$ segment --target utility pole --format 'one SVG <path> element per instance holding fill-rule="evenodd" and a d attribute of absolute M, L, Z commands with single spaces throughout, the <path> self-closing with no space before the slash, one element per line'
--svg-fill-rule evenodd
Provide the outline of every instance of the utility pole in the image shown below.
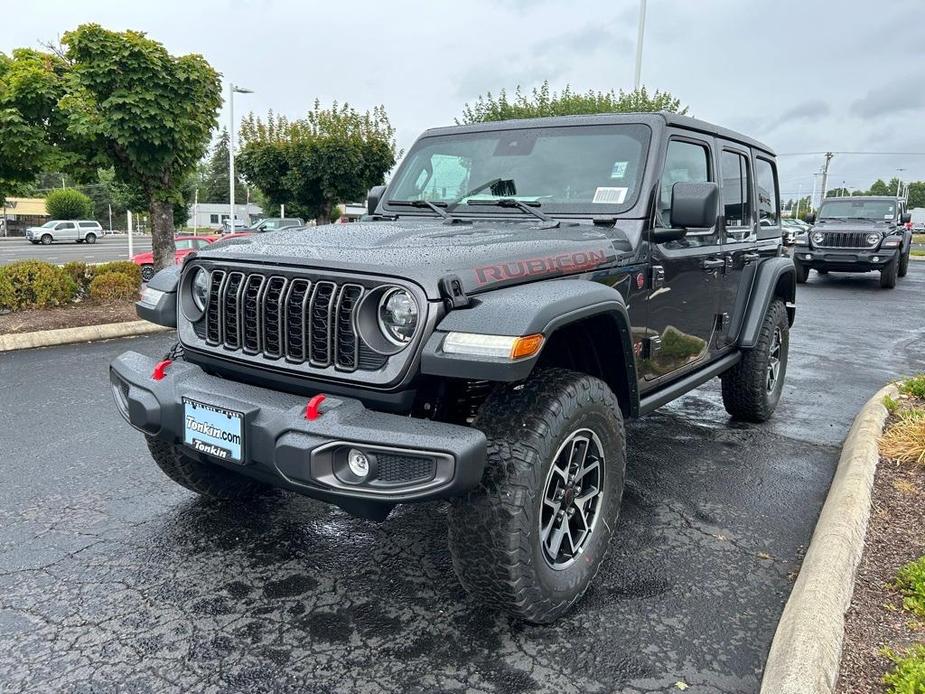
<path fill-rule="evenodd" d="M 825 162 L 822 171 L 821 193 L 820 202 L 825 199 L 827 188 L 827 179 L 830 161 L 835 155 L 831 152 L 827 152 L 825 155 Z"/>
<path fill-rule="evenodd" d="M 797 202 L 795 210 L 795 214 L 792 209 L 792 216 L 795 220 L 799 218 L 799 213 L 801 201 L 802 187 L 802 183 L 798 184 Z"/>
<path fill-rule="evenodd" d="M 637 40 L 635 65 L 634 86 L 634 91 L 638 91 L 641 86 L 641 72 L 642 56 L 646 10 L 646 0 L 640 0 L 640 10 Z"/>
<path fill-rule="evenodd" d="M 897 186 L 896 197 L 899 198 L 900 196 L 902 181 L 902 174 L 905 170 L 905 168 L 897 168 L 896 171 L 900 174 L 897 178 Z"/>
<path fill-rule="evenodd" d="M 194 195 L 193 218 L 193 222 L 194 236 L 198 234 L 198 185 L 195 191 Z"/>

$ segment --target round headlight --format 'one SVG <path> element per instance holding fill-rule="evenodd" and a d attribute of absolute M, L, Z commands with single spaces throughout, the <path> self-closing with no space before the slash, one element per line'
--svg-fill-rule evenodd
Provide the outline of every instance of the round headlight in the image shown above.
<path fill-rule="evenodd" d="M 866 236 L 866 240 L 869 245 L 874 246 L 880 241 L 881 237 L 878 233 L 871 233 Z"/>
<path fill-rule="evenodd" d="M 811 237 L 813 243 L 818 245 L 824 241 L 824 235 L 820 232 L 814 232 Z"/>
<path fill-rule="evenodd" d="M 386 291 L 380 300 L 378 308 L 378 321 L 380 329 L 385 337 L 394 344 L 402 346 L 408 343 L 414 335 L 417 324 L 419 311 L 416 300 L 408 291 L 400 288 L 394 288 Z"/>
<path fill-rule="evenodd" d="M 191 284 L 191 291 L 194 304 L 198 310 L 203 311 L 208 300 L 209 286 L 209 274 L 204 268 L 198 268 Z"/>

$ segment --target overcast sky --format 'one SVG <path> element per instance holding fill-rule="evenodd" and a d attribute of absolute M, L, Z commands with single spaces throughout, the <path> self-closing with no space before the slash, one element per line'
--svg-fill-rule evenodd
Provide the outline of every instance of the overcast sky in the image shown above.
<path fill-rule="evenodd" d="M 316 99 L 347 101 L 361 109 L 384 104 L 405 150 L 426 127 L 453 123 L 465 104 L 486 91 L 519 85 L 529 89 L 547 79 L 557 89 L 570 83 L 575 90 L 632 88 L 639 0 L 509 0 L 337 2 L 285 2 L 281 0 L 150 0 L 144 1 L 60 0 L 17 3 L 0 24 L 0 52 L 58 38 L 64 31 L 91 20 L 115 30 L 136 29 L 165 44 L 173 54 L 200 52 L 227 79 L 256 91 L 236 98 L 236 112 L 273 110 L 296 118 Z M 907 153 L 925 153 L 925 0 L 802 0 L 649 0 L 642 72 L 645 86 L 670 91 L 689 106 L 694 116 L 740 130 L 771 145 L 779 153 L 832 151 L 904 152 L 889 156 L 837 154 L 830 168 L 830 186 L 865 187 L 878 177 L 888 180 L 902 167 L 906 179 L 925 180 L 925 157 Z M 781 156 L 782 198 L 809 193 L 823 156 Z"/>

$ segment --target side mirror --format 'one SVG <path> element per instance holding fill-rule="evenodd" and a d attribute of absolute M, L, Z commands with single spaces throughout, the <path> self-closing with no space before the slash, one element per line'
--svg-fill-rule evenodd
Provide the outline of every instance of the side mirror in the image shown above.
<path fill-rule="evenodd" d="M 806 215 L 804 219 L 808 224 L 814 224 L 816 220 L 816 214 L 811 212 L 807 214 Z"/>
<path fill-rule="evenodd" d="M 719 194 L 718 185 L 714 182 L 697 183 L 679 182 L 672 186 L 670 226 L 677 229 L 699 228 L 703 229 L 715 226 L 717 219 Z"/>
<path fill-rule="evenodd" d="M 900 223 L 903 224 L 907 224 L 911 222 L 912 220 L 911 212 L 904 212 L 900 217 Z"/>
<path fill-rule="evenodd" d="M 375 186 L 369 190 L 367 198 L 367 210 L 370 215 L 374 214 L 387 187 L 383 185 Z"/>

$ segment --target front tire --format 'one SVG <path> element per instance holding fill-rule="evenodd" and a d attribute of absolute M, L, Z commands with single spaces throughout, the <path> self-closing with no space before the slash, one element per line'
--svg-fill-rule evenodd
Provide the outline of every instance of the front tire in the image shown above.
<path fill-rule="evenodd" d="M 796 282 L 799 284 L 805 284 L 808 278 L 809 274 L 809 267 L 800 263 L 795 262 L 796 278 Z"/>
<path fill-rule="evenodd" d="M 911 247 L 910 250 L 900 256 L 898 270 L 897 275 L 901 278 L 906 276 L 908 272 L 908 266 L 910 261 Z"/>
<path fill-rule="evenodd" d="M 465 496 L 453 500 L 449 514 L 449 543 L 455 571 L 464 587 L 483 605 L 488 605 L 533 623 L 550 623 L 568 611 L 587 590 L 603 562 L 620 511 L 626 464 L 624 424 L 619 404 L 611 389 L 597 378 L 562 369 L 541 370 L 522 385 L 504 387 L 492 394 L 482 407 L 473 425 L 485 432 L 489 442 L 486 471 L 480 485 Z"/>
<path fill-rule="evenodd" d="M 894 259 L 880 270 L 880 284 L 881 288 L 890 289 L 895 288 L 897 282 L 898 270 L 898 261 Z"/>
<path fill-rule="evenodd" d="M 44 245 L 49 245 L 51 244 L 53 239 L 52 239 L 51 235 L 47 234 L 46 234 L 41 237 L 41 243 Z"/>
<path fill-rule="evenodd" d="M 785 377 L 789 350 L 789 324 L 785 303 L 779 299 L 774 299 L 767 310 L 756 345 L 751 349 L 743 351 L 742 357 L 738 364 L 721 376 L 723 402 L 726 410 L 733 418 L 751 422 L 763 422 L 770 418 L 779 402 Z"/>
<path fill-rule="evenodd" d="M 150 452 L 156 464 L 171 480 L 191 491 L 210 499 L 226 501 L 234 501 L 253 497 L 267 490 L 266 486 L 257 481 L 223 468 L 217 464 L 203 463 L 186 454 L 183 448 L 146 435 L 145 438 Z"/>

